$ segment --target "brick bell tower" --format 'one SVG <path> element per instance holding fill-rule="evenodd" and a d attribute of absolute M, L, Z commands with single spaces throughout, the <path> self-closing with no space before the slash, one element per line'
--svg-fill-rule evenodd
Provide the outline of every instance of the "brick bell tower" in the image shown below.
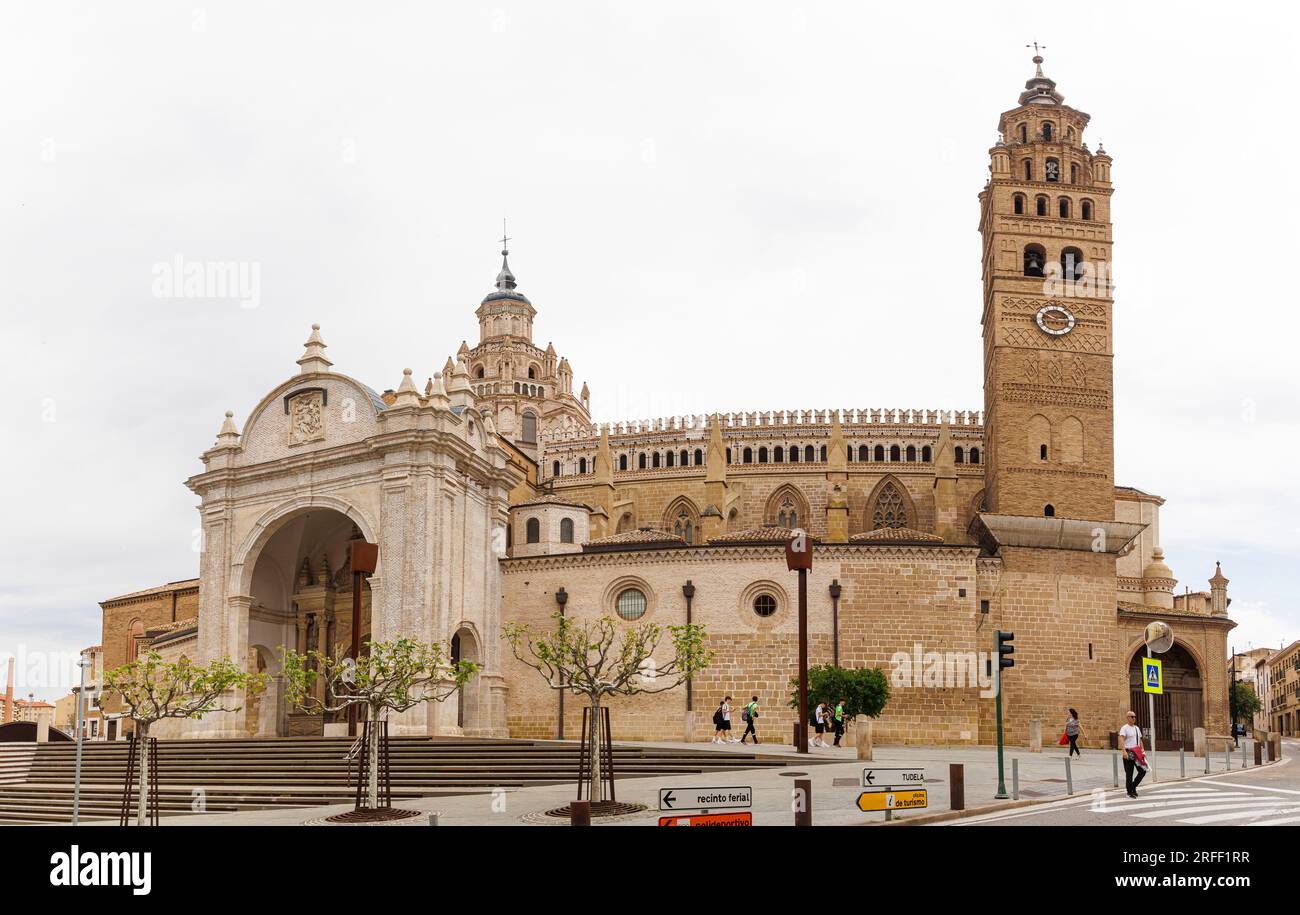
<path fill-rule="evenodd" d="M 1001 515 L 1106 520 L 1114 519 L 1111 244 L 1111 160 L 1100 147 L 1094 154 L 1083 141 L 1090 115 L 1065 105 L 1054 81 L 1043 75 L 1042 56 L 1034 55 L 1035 75 L 1027 81 L 1016 107 L 1000 115 L 998 143 L 990 150 L 990 179 L 979 196 L 984 290 L 983 316 L 986 459 L 984 511 Z"/>

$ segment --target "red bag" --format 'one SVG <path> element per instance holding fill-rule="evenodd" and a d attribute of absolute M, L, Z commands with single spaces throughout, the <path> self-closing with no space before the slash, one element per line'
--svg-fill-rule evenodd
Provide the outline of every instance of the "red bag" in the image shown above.
<path fill-rule="evenodd" d="M 1064 731 L 1058 743 L 1059 746 L 1066 746 L 1069 742 L 1068 736 Z"/>

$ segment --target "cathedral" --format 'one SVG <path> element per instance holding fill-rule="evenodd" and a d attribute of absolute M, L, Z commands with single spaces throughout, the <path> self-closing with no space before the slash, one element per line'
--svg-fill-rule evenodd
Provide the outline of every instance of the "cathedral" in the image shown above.
<path fill-rule="evenodd" d="M 1084 723 L 1084 744 L 1100 746 L 1131 707 L 1147 718 L 1138 669 L 1146 623 L 1166 621 L 1174 632 L 1156 717 L 1159 745 L 1191 747 L 1194 728 L 1226 733 L 1227 579 L 1216 567 L 1203 591 L 1177 587 L 1160 545 L 1160 497 L 1114 480 L 1111 157 L 1084 142 L 1090 115 L 1069 106 L 1035 56 L 1035 73 L 1000 121 L 979 203 L 982 275 L 983 403 L 961 411 L 863 406 L 695 415 L 596 423 L 569 360 L 534 342 L 535 309 L 504 258 L 493 289 L 477 307 L 478 337 L 432 374 L 405 370 L 397 387 L 379 392 L 334 367 L 319 327 L 313 326 L 295 372 L 268 391 L 239 427 L 230 412 L 188 487 L 199 497 L 203 541 L 199 577 L 104 601 L 104 663 L 115 667 L 148 645 L 169 657 L 236 658 L 270 675 L 270 689 L 240 710 L 172 726 L 172 734 L 234 737 L 339 732 L 344 722 L 306 717 L 287 707 L 279 671 L 279 646 L 345 653 L 352 640 L 350 540 L 378 544 L 378 566 L 362 592 L 362 640 L 407 637 L 448 642 L 455 657 L 477 662 L 481 672 L 455 701 L 420 706 L 391 720 L 394 733 L 538 738 L 577 737 L 583 709 L 515 660 L 499 635 L 506 621 L 546 629 L 557 610 L 578 618 L 606 616 L 623 624 L 702 624 L 716 658 L 686 686 L 611 704 L 615 739 L 706 740 L 720 698 L 759 696 L 765 736 L 787 741 L 797 715 L 787 704 L 798 658 L 794 575 L 786 570 L 782 544 L 798 528 L 815 542 L 809 585 L 809 663 L 894 670 L 899 656 L 985 658 L 999 629 L 1015 632 L 1015 666 L 1003 675 L 1007 741 L 1025 744 L 1036 721 L 1050 734 L 1073 706 Z M 895 743 L 988 744 L 995 740 L 994 704 L 979 684 L 938 677 L 894 683 L 874 738 Z"/>

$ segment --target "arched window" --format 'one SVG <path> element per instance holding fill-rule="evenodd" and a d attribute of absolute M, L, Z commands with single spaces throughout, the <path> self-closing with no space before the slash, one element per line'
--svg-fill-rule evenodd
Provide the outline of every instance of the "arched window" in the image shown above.
<path fill-rule="evenodd" d="M 1070 184 L 1079 184 L 1079 167 L 1078 163 L 1071 163 L 1070 168 Z"/>
<path fill-rule="evenodd" d="M 682 450 L 680 453 L 680 465 L 684 467 L 690 465 L 690 453 L 686 450 Z"/>
<path fill-rule="evenodd" d="M 1023 215 L 1025 212 L 1025 197 L 1021 194 L 1015 194 L 1013 197 L 1013 213 L 1016 215 Z"/>
<path fill-rule="evenodd" d="M 825 462 L 827 461 L 827 446 L 823 444 L 820 448 L 820 461 Z"/>
<path fill-rule="evenodd" d="M 1092 212 L 1092 202 L 1089 200 L 1083 200 L 1081 203 L 1081 218 L 1087 221 L 1091 221 L 1093 217 Z"/>
<path fill-rule="evenodd" d="M 1084 277 L 1083 265 L 1084 261 L 1082 252 L 1078 248 L 1072 247 L 1062 249 L 1061 258 L 1061 268 L 1063 277 L 1068 280 L 1078 280 Z"/>
<path fill-rule="evenodd" d="M 875 445 L 873 459 L 878 462 L 883 462 L 885 459 L 885 450 L 883 445 Z"/>
<path fill-rule="evenodd" d="M 1044 508 L 1044 517 L 1055 517 L 1055 507 L 1051 504 L 1047 504 Z"/>
<path fill-rule="evenodd" d="M 476 368 L 475 373 L 477 378 L 482 379 L 485 377 L 485 371 L 484 367 L 480 365 Z"/>
<path fill-rule="evenodd" d="M 804 448 L 804 458 L 805 462 L 811 462 L 815 460 L 814 454 L 815 454 L 813 446 L 809 445 Z"/>
<path fill-rule="evenodd" d="M 1025 246 L 1023 259 L 1024 267 L 1023 272 L 1025 276 L 1034 277 L 1040 277 L 1044 276 L 1045 252 L 1042 246 L 1037 244 L 1030 244 Z"/>
<path fill-rule="evenodd" d="M 694 453 L 694 464 L 697 466 L 703 465 L 704 461 L 703 449 L 696 449 Z M 727 457 L 727 461 L 730 462 L 730 451 L 728 448 Z"/>
<path fill-rule="evenodd" d="M 865 444 L 861 444 L 858 449 L 858 457 L 859 461 L 866 462 L 870 460 L 869 453 L 869 447 Z M 883 455 L 880 456 L 878 460 L 883 459 Z"/>
<path fill-rule="evenodd" d="M 586 457 L 580 457 L 578 462 L 579 466 L 579 474 L 587 474 L 587 461 Z"/>
<path fill-rule="evenodd" d="M 1028 129 L 1026 124 L 1022 123 L 1018 128 L 1019 141 L 1023 144 L 1028 142 Z"/>
<path fill-rule="evenodd" d="M 1048 444 L 1042 443 L 1039 450 L 1039 459 L 1042 461 L 1048 461 Z"/>
<path fill-rule="evenodd" d="M 619 467 L 620 471 L 626 471 L 628 468 L 628 458 L 626 454 L 622 454 L 619 458 Z"/>
<path fill-rule="evenodd" d="M 138 658 L 140 650 L 145 639 L 145 629 L 142 622 L 138 618 L 130 623 L 127 648 L 127 658 L 128 662 L 136 660 Z"/>
<path fill-rule="evenodd" d="M 1033 164 L 1031 159 L 1025 159 L 1023 162 L 1023 174 L 1025 180 L 1033 180 Z"/>
<path fill-rule="evenodd" d="M 798 446 L 791 446 L 789 450 L 789 461 L 792 463 L 798 463 L 800 456 L 800 450 Z"/>
<path fill-rule="evenodd" d="M 921 458 L 922 462 L 929 463 L 932 459 L 932 447 L 928 445 L 923 447 L 921 453 Z"/>
<path fill-rule="evenodd" d="M 1067 127 L 1066 132 L 1066 140 L 1072 142 L 1075 137 L 1075 132 L 1073 127 Z"/>
<path fill-rule="evenodd" d="M 525 411 L 522 416 L 522 440 L 526 443 L 536 443 L 537 439 L 537 417 L 532 411 Z"/>
<path fill-rule="evenodd" d="M 1053 132 L 1053 124 L 1050 122 L 1044 122 L 1042 125 L 1042 134 L 1044 141 L 1050 142 L 1052 140 Z"/>
<path fill-rule="evenodd" d="M 901 449 L 899 445 L 892 445 L 890 448 L 890 461 L 897 462 L 901 460 Z"/>
<path fill-rule="evenodd" d="M 748 464 L 753 462 L 753 452 L 751 447 L 747 447 L 743 449 L 742 456 L 742 463 Z"/>
<path fill-rule="evenodd" d="M 909 445 L 906 449 L 906 461 L 911 462 L 915 462 L 917 455 L 915 446 Z"/>
<path fill-rule="evenodd" d="M 1045 162 L 1045 180 L 1049 182 L 1058 182 L 1060 179 L 1060 170 L 1059 161 L 1054 158 L 1048 158 Z"/>
<path fill-rule="evenodd" d="M 769 455 L 767 446 L 760 446 L 758 453 L 758 463 L 767 463 Z"/>
<path fill-rule="evenodd" d="M 557 477 L 561 475 L 561 466 L 559 460 L 553 462 L 552 469 L 552 476 Z"/>
<path fill-rule="evenodd" d="M 799 523 L 799 518 L 796 506 L 792 497 L 787 494 L 782 501 L 778 509 L 777 516 L 777 520 L 778 526 L 785 528 L 797 528 Z"/>
<path fill-rule="evenodd" d="M 646 469 L 647 465 L 646 457 L 645 453 L 640 453 L 638 456 L 638 469 L 642 470 Z"/>
<path fill-rule="evenodd" d="M 879 491 L 871 514 L 872 529 L 887 528 L 901 528 L 910 526 L 906 508 L 906 503 L 896 484 L 892 480 L 888 480 Z"/>
<path fill-rule="evenodd" d="M 675 460 L 675 454 L 672 450 L 668 450 L 665 455 L 665 461 L 667 467 L 673 467 Z"/>
<path fill-rule="evenodd" d="M 980 450 L 976 447 L 972 447 L 969 452 L 970 458 L 970 463 L 977 466 L 980 462 Z"/>
<path fill-rule="evenodd" d="M 1067 219 L 1071 217 L 1071 211 L 1070 202 L 1068 198 L 1063 197 L 1058 199 L 1058 214 L 1060 218 Z"/>
<path fill-rule="evenodd" d="M 954 449 L 954 464 L 963 464 L 965 455 L 964 450 L 961 446 L 956 446 Z"/>
<path fill-rule="evenodd" d="M 775 446 L 773 450 L 773 463 L 784 463 L 784 450 L 782 446 Z"/>
<path fill-rule="evenodd" d="M 568 518 L 562 518 L 560 525 L 560 542 L 570 544 L 574 542 L 574 523 L 572 519 Z"/>
<path fill-rule="evenodd" d="M 656 451 L 652 455 L 651 462 L 652 468 L 659 468 L 661 465 L 661 457 L 660 453 Z"/>
<path fill-rule="evenodd" d="M 1048 198 L 1041 195 L 1036 198 L 1036 216 L 1045 217 L 1048 215 Z"/>
<path fill-rule="evenodd" d="M 536 518 L 530 518 L 526 524 L 526 543 L 533 544 L 540 542 L 540 521 Z"/>
<path fill-rule="evenodd" d="M 726 450 L 726 462 L 728 465 L 732 464 L 732 450 L 728 447 Z M 697 463 L 701 463 L 700 462 L 697 458 Z"/>
<path fill-rule="evenodd" d="M 519 394 L 520 392 L 520 382 L 514 382 L 514 393 Z"/>

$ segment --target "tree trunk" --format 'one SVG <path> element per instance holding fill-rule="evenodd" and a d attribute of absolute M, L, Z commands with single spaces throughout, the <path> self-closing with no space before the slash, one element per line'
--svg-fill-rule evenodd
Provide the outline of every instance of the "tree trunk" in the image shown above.
<path fill-rule="evenodd" d="M 369 716 L 368 776 L 367 795 L 369 809 L 376 810 L 379 806 L 378 776 L 380 741 L 379 708 L 371 705 L 368 712 Z"/>
<path fill-rule="evenodd" d="M 593 807 L 604 800 L 603 793 L 603 781 L 601 769 L 603 728 L 601 726 L 601 707 L 598 695 L 592 695 L 590 699 L 590 725 L 591 731 L 589 745 L 591 756 L 589 771 L 591 779 L 589 786 L 588 797 Z"/>
<path fill-rule="evenodd" d="M 137 809 L 137 826 L 147 826 L 149 786 L 149 780 L 148 723 L 137 721 L 136 737 L 137 743 L 137 757 L 139 765 L 139 789 Z"/>

